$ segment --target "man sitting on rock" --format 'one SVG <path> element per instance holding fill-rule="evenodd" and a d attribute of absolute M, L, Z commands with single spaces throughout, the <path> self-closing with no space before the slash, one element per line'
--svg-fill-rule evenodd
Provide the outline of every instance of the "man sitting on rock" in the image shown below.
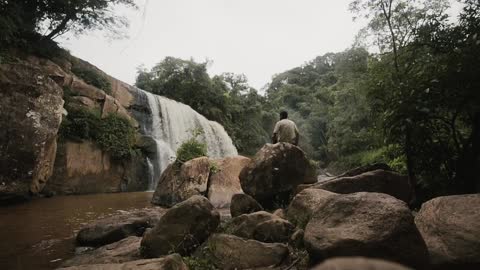
<path fill-rule="evenodd" d="M 298 145 L 299 137 L 299 132 L 295 123 L 292 121 L 288 119 L 288 112 L 284 111 L 280 111 L 280 121 L 277 122 L 274 129 L 272 139 L 272 143 L 285 142 L 290 143 L 296 145 Z"/>

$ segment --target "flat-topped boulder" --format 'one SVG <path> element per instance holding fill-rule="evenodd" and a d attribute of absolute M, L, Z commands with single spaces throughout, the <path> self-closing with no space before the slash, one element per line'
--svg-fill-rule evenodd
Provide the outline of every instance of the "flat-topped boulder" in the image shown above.
<path fill-rule="evenodd" d="M 378 259 L 367 258 L 363 257 L 339 257 L 335 258 L 329 259 L 313 268 L 311 270 L 414 270 L 411 268 L 409 268 L 397 263 Z"/>

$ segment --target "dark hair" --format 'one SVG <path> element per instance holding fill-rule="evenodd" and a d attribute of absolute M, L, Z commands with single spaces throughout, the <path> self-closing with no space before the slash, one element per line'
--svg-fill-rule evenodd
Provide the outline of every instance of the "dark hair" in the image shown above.
<path fill-rule="evenodd" d="M 281 111 L 280 114 L 280 119 L 287 119 L 288 117 L 288 112 L 286 111 Z"/>

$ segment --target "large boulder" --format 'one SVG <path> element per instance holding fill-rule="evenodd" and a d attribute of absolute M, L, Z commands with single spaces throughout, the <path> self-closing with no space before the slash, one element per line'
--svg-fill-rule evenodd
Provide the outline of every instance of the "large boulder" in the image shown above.
<path fill-rule="evenodd" d="M 277 219 L 268 220 L 261 223 L 257 225 L 253 234 L 254 239 L 262 242 L 271 243 L 284 243 L 288 242 L 295 230 L 295 226 L 288 221 L 280 218 L 275 218 Z"/>
<path fill-rule="evenodd" d="M 124 160 L 121 162 L 112 159 L 110 155 L 93 142 L 85 141 L 80 142 L 67 140 L 62 140 L 59 144 L 54 169 L 53 175 L 45 187 L 46 192 L 58 194 L 81 194 L 104 193 L 110 193 L 130 191 L 145 191 L 148 187 L 148 166 L 143 157 L 139 156 L 135 156 L 128 160 Z"/>
<path fill-rule="evenodd" d="M 183 202 L 176 205 L 167 211 L 154 228 L 146 232 L 142 240 L 141 245 L 142 255 L 148 257 L 157 257 L 175 252 L 184 255 L 188 255 L 200 245 L 209 237 L 211 233 L 215 231 L 220 222 L 220 218 L 219 214 L 205 197 L 195 195 Z"/>
<path fill-rule="evenodd" d="M 333 257 L 344 256 L 362 256 L 379 258 L 393 261 L 417 268 L 423 269 L 429 262 L 428 252 L 424 241 L 415 226 L 412 214 L 405 203 L 387 194 L 361 192 L 344 195 L 330 196 L 324 204 L 319 207 L 306 227 L 304 240 L 307 249 L 313 261 L 318 261 Z"/>
<path fill-rule="evenodd" d="M 388 164 L 382 163 L 374 163 L 372 164 L 368 164 L 363 166 L 357 167 L 341 174 L 335 177 L 335 178 L 348 177 L 359 175 L 368 172 L 378 170 L 393 171 L 393 170 Z"/>
<path fill-rule="evenodd" d="M 162 208 L 147 208 L 124 213 L 103 219 L 96 222 L 81 229 L 78 233 L 76 239 L 78 245 L 83 246 L 100 246 L 113 243 L 129 236 L 142 236 L 147 228 L 152 228 L 160 219 L 165 212 Z"/>
<path fill-rule="evenodd" d="M 210 161 L 215 166 L 210 175 L 208 187 L 208 197 L 211 203 L 217 208 L 228 208 L 234 194 L 241 193 L 243 192 L 240 184 L 239 175 L 243 168 L 250 162 L 249 158 L 241 156 L 235 156 L 233 157 L 227 157 L 223 159 L 215 160 Z"/>
<path fill-rule="evenodd" d="M 220 234 L 214 234 L 209 239 L 207 243 L 210 255 L 209 257 L 218 268 L 227 270 L 234 269 L 250 269 L 280 265 L 288 255 L 288 249 L 285 244 L 271 243 L 264 243 L 257 241 L 243 239 L 232 235 Z"/>
<path fill-rule="evenodd" d="M 1 110 L 0 119 L 0 142 L 0 204 L 6 204 L 28 199 L 29 195 L 39 193 L 52 175 L 57 146 L 56 139 L 62 116 L 63 102 L 62 98 L 63 90 L 49 76 L 38 67 L 22 62 L 11 64 L 0 64 L 0 106 Z"/>
<path fill-rule="evenodd" d="M 399 264 L 378 259 L 367 258 L 361 257 L 339 257 L 335 258 L 329 259 L 317 266 L 312 269 L 315 270 L 412 270 L 412 269 Z"/>
<path fill-rule="evenodd" d="M 480 194 L 472 194 L 470 195 L 461 195 L 441 197 L 435 198 L 423 204 L 415 219 L 416 224 L 427 245 L 430 255 L 433 264 L 443 266 L 450 269 L 459 269 L 463 266 L 469 269 L 480 269 Z"/>
<path fill-rule="evenodd" d="M 337 178 L 316 184 L 312 187 L 326 190 L 337 193 L 345 194 L 359 192 L 375 192 L 388 194 L 407 203 L 413 198 L 413 190 L 410 184 L 408 177 L 391 171 L 379 170 L 373 170 L 375 171 L 370 171 L 354 176 Z"/>
<path fill-rule="evenodd" d="M 240 178 L 241 186 L 245 193 L 250 195 L 262 204 L 262 206 L 269 208 L 277 208 L 282 205 L 274 205 L 276 204 L 288 204 L 289 197 L 294 189 L 299 185 L 305 183 L 312 183 L 316 182 L 315 171 L 304 153 L 300 148 L 288 143 L 278 143 L 276 144 L 267 144 L 259 150 L 247 166 L 241 171 Z"/>
<path fill-rule="evenodd" d="M 210 174 L 211 165 L 209 159 L 206 157 L 201 157 L 186 162 L 180 166 L 176 163 L 170 164 L 162 174 L 159 181 L 152 198 L 152 203 L 156 205 L 162 205 L 160 206 L 170 207 L 180 202 L 182 202 L 195 195 L 206 195 L 208 186 L 208 182 Z"/>
<path fill-rule="evenodd" d="M 266 221 L 274 220 L 279 218 L 272 214 L 265 211 L 260 211 L 254 213 L 248 214 L 244 214 L 237 217 L 231 219 L 226 226 L 226 232 L 240 237 L 247 238 L 253 238 L 257 226 Z"/>
<path fill-rule="evenodd" d="M 232 217 L 236 217 L 241 215 L 244 214 L 248 214 L 256 212 L 261 211 L 263 210 L 262 206 L 254 199 L 250 196 L 249 195 L 240 193 L 241 194 L 234 194 L 232 197 L 230 207 L 230 212 Z"/>
<path fill-rule="evenodd" d="M 177 254 L 173 254 L 161 258 L 153 259 L 147 259 L 134 261 L 123 263 L 114 263 L 94 264 L 90 264 L 78 266 L 74 266 L 58 269 L 65 270 L 154 270 L 188 270 L 188 268 L 183 261 L 181 257 Z"/>
<path fill-rule="evenodd" d="M 105 264 L 120 263 L 142 259 L 140 255 L 140 247 L 141 237 L 131 236 L 117 242 L 77 255 L 73 258 L 66 261 L 62 264 L 62 267 L 74 266 L 90 264 Z"/>
<path fill-rule="evenodd" d="M 335 196 L 336 194 L 326 190 L 309 188 L 302 191 L 296 195 L 292 201 L 287 209 L 286 214 L 287 219 L 297 226 L 304 229 L 315 211 L 325 203 L 331 196 Z"/>

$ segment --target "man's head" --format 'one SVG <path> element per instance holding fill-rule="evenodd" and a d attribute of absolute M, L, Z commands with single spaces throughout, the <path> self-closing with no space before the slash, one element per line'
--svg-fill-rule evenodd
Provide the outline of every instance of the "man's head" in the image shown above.
<path fill-rule="evenodd" d="M 280 118 L 281 120 L 289 118 L 288 117 L 288 112 L 286 111 L 281 111 L 280 114 Z"/>

